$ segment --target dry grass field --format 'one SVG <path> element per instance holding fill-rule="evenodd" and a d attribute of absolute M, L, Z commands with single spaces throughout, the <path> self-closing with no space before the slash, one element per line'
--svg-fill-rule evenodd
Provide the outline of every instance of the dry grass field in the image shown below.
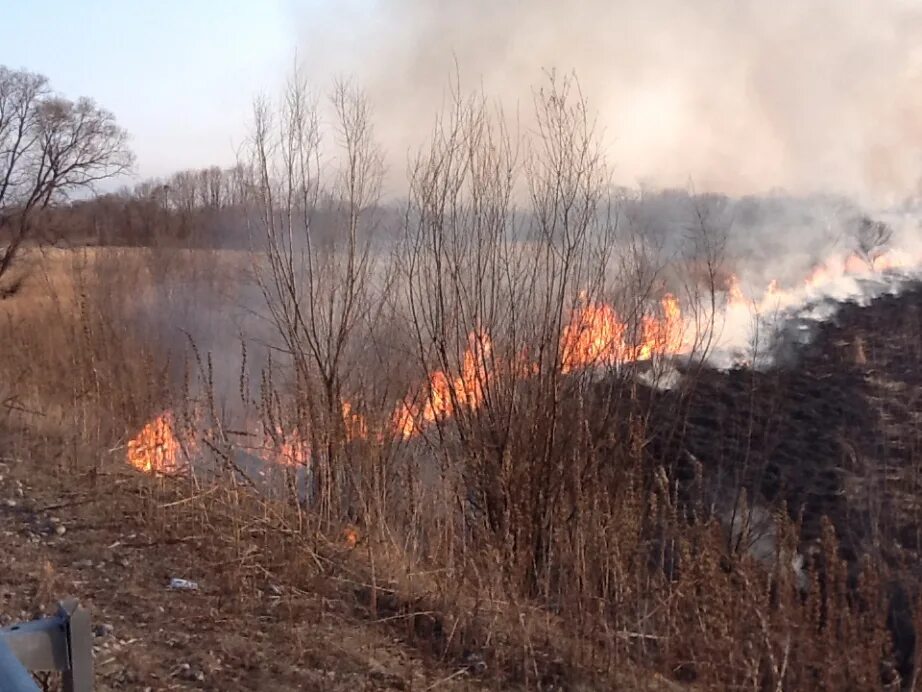
<path fill-rule="evenodd" d="M 25 282 L 16 297 L 0 302 L 3 331 L 0 431 L 0 463 L 5 567 L 2 580 L 4 622 L 27 619 L 53 608 L 58 599 L 73 595 L 92 610 L 94 622 L 106 629 L 95 643 L 99 689 L 419 689 L 434 685 L 448 689 L 467 688 L 466 676 L 445 662 L 408 644 L 387 617 L 375 616 L 352 593 L 362 579 L 351 572 L 341 546 L 329 545 L 331 565 L 343 562 L 336 579 L 315 579 L 311 549 L 300 550 L 259 520 L 267 518 L 253 498 L 233 498 L 142 475 L 126 463 L 126 441 L 158 406 L 170 384 L 163 368 L 167 352 L 178 340 L 160 332 L 151 316 L 164 309 L 179 312 L 184 295 L 171 296 L 157 289 L 168 283 L 233 286 L 228 278 L 247 271 L 249 260 L 229 252 L 150 252 L 141 249 L 93 249 L 31 251 L 18 267 Z M 169 591 L 166 586 L 174 575 L 197 580 L 202 587 L 196 592 Z M 230 500 L 241 510 L 233 519 L 223 516 Z M 269 561 L 265 542 L 278 543 Z M 286 564 L 278 570 L 271 564 L 284 554 Z M 226 544 L 227 530 L 236 535 L 235 545 Z M 256 526 L 242 528 L 256 516 Z"/>
<path fill-rule="evenodd" d="M 56 76 L 0 65 L 0 624 L 37 618 L 73 596 L 92 613 L 97 688 L 104 690 L 549 690 L 909 692 L 922 689 L 922 201 L 914 151 L 920 102 L 893 102 L 920 65 L 912 10 L 860 7 L 852 14 L 769 8 L 744 1 L 730 11 L 668 3 L 650 13 L 614 4 L 527 3 L 513 10 L 367 6 L 345 18 L 319 7 L 236 7 L 217 18 L 188 2 L 146 13 L 105 11 L 75 37 L 49 26 L 67 12 L 13 12 L 14 53 L 60 72 Z M 282 61 L 285 37 L 309 47 Z M 67 682 L 36 671 L 45 692 Z M 106 98 L 66 95 L 78 83 Z"/>
<path fill-rule="evenodd" d="M 372 542 L 363 529 L 360 543 L 338 530 L 323 535 L 300 529 L 291 504 L 271 501 L 233 478 L 203 479 L 145 475 L 126 463 L 127 443 L 150 417 L 177 400 L 184 386 L 176 361 L 191 357 L 182 326 L 203 328 L 202 319 L 232 306 L 252 268 L 250 257 L 235 252 L 88 248 L 31 250 L 17 267 L 24 281 L 16 296 L 0 302 L 5 345 L 0 356 L 0 463 L 5 545 L 9 568 L 2 577 L 4 621 L 35 617 L 71 594 L 91 608 L 96 623 L 113 627 L 97 640 L 96 660 L 101 689 L 464 689 L 518 684 L 481 650 L 459 644 L 468 618 L 452 614 L 468 607 L 482 611 L 476 620 L 498 627 L 505 607 L 476 595 L 452 605 L 442 601 L 454 588 L 433 570 L 405 563 L 391 541 Z M 167 590 L 173 575 L 195 580 L 202 586 L 196 593 Z M 643 674 L 638 685 L 669 689 L 652 674 Z M 537 610 L 527 628 L 554 628 Z M 529 642 L 523 663 L 545 653 Z M 190 295 L 203 302 L 191 307 L 199 322 L 188 320 Z M 629 680 L 620 670 L 612 680 Z"/>
<path fill-rule="evenodd" d="M 9 568 L 1 579 L 4 620 L 30 618 L 69 594 L 80 598 L 104 627 L 95 647 L 102 689 L 734 689 L 863 689 L 901 686 L 888 621 L 885 563 L 862 563 L 860 576 L 840 560 L 832 524 L 800 537 L 801 523 L 778 513 L 767 522 L 774 547 L 759 555 L 732 541 L 695 496 L 672 459 L 713 454 L 710 440 L 756 449 L 744 423 L 703 422 L 694 393 L 700 385 L 705 409 L 728 396 L 742 397 L 734 410 L 775 386 L 710 374 L 700 382 L 687 375 L 680 394 L 656 394 L 628 371 L 592 381 L 573 373 L 559 384 L 558 435 L 545 459 L 559 476 L 541 477 L 527 433 L 542 411 L 541 374 L 521 373 L 511 421 L 496 420 L 500 403 L 436 415 L 432 425 L 410 435 L 393 419 L 394 404 L 373 379 L 350 380 L 351 408 L 343 408 L 335 457 L 350 481 L 342 507 L 320 521 L 305 496 L 304 475 L 313 465 L 307 442 L 291 433 L 304 397 L 257 307 L 252 258 L 241 252 L 94 248 L 29 252 L 20 266 L 25 280 L 18 294 L 0 302 L 5 347 L 0 352 L 0 490 Z M 477 507 L 477 493 L 508 508 L 500 524 L 464 527 L 452 506 L 465 506 L 459 487 Z M 809 539 L 815 547 L 808 586 L 788 571 L 790 556 Z M 500 429 L 507 430 L 507 466 L 491 467 Z M 173 576 L 197 581 L 198 591 L 170 591 Z M 169 410 L 168 425 L 144 428 Z M 149 455 L 145 464 L 129 463 L 131 453 Z M 772 445 L 767 428 L 755 438 Z M 386 348 L 372 358 L 395 358 Z"/>

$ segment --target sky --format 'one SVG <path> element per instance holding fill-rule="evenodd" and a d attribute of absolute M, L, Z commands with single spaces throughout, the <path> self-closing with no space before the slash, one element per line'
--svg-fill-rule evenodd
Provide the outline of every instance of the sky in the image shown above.
<path fill-rule="evenodd" d="M 113 112 L 132 137 L 138 179 L 193 167 L 231 164 L 246 134 L 252 100 L 257 94 L 277 95 L 295 59 L 321 94 L 335 76 L 350 76 L 368 91 L 391 182 L 403 179 L 408 156 L 424 142 L 457 67 L 464 89 L 481 89 L 529 132 L 534 94 L 550 69 L 576 74 L 599 123 L 598 135 L 611 162 L 616 184 L 680 187 L 739 194 L 780 189 L 793 193 L 832 192 L 890 203 L 922 190 L 922 0 L 457 0 L 0 0 L 0 64 L 42 72 L 64 96 L 90 96 Z"/>
<path fill-rule="evenodd" d="M 41 73 L 48 77 L 53 88 L 68 97 L 89 96 L 114 113 L 120 124 L 128 130 L 137 159 L 137 178 L 166 175 L 179 169 L 234 162 L 235 150 L 243 140 L 252 99 L 261 90 L 274 91 L 292 61 L 298 41 L 288 3 L 265 0 L 0 0 L 0 64 Z"/>

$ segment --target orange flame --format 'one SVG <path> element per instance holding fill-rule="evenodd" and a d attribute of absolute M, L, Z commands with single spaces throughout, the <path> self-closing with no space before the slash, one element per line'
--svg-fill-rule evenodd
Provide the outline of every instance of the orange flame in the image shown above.
<path fill-rule="evenodd" d="M 147 423 L 135 437 L 128 442 L 127 458 L 129 463 L 138 470 L 148 473 L 174 473 L 182 469 L 185 465 L 182 445 L 175 431 L 174 417 L 170 411 L 166 411 Z"/>
<path fill-rule="evenodd" d="M 482 404 L 485 396 L 485 387 L 489 376 L 488 363 L 492 356 L 492 343 L 488 335 L 481 331 L 476 331 L 469 334 L 467 347 L 463 356 L 461 374 L 454 380 L 455 391 L 460 393 L 460 401 L 470 409 L 476 409 Z"/>
<path fill-rule="evenodd" d="M 274 451 L 264 456 L 264 460 L 288 466 L 298 467 L 303 466 L 308 466 L 310 462 L 310 449 L 308 444 L 302 438 L 299 432 L 296 429 L 287 439 L 283 439 Z"/>
<path fill-rule="evenodd" d="M 342 415 L 344 424 L 346 439 L 348 441 L 359 439 L 363 439 L 367 437 L 368 431 L 366 420 L 362 415 L 353 411 L 352 404 L 345 399 L 342 403 Z"/>
<path fill-rule="evenodd" d="M 358 544 L 360 536 L 357 529 L 351 526 L 347 526 L 342 531 L 342 539 L 344 544 L 349 548 L 353 548 Z"/>
<path fill-rule="evenodd" d="M 492 356 L 492 342 L 484 331 L 473 331 L 468 336 L 468 343 L 460 363 L 460 373 L 454 378 L 439 369 L 429 375 L 427 383 L 414 401 L 422 401 L 421 405 L 413 403 L 413 399 L 400 403 L 392 416 L 392 424 L 396 432 L 404 438 L 409 438 L 420 432 L 426 425 L 450 417 L 456 413 L 456 407 L 463 407 L 469 410 L 476 410 L 484 401 L 486 384 L 490 376 L 488 364 Z"/>
<path fill-rule="evenodd" d="M 648 314 L 641 317 L 639 338 L 636 344 L 627 347 L 625 340 L 627 327 L 610 305 L 597 302 L 588 302 L 581 296 L 582 305 L 575 310 L 561 337 L 561 371 L 565 374 L 574 370 L 595 365 L 613 365 L 619 362 L 646 360 L 658 354 L 675 354 L 681 352 L 683 345 L 683 321 L 678 301 L 672 294 L 666 294 L 661 302 L 662 317 Z"/>
<path fill-rule="evenodd" d="M 918 263 L 918 259 L 914 258 L 908 253 L 897 249 L 892 249 L 873 259 L 873 267 L 875 271 L 884 271 L 896 269 L 903 269 L 911 267 Z"/>
<path fill-rule="evenodd" d="M 727 298 L 728 308 L 738 307 L 747 305 L 747 301 L 744 295 L 741 287 L 739 278 L 735 275 L 730 275 L 727 286 Z"/>
<path fill-rule="evenodd" d="M 868 263 L 856 254 L 853 254 L 846 258 L 844 266 L 844 273 L 852 274 L 855 273 L 860 273 L 868 269 Z"/>
<path fill-rule="evenodd" d="M 807 287 L 817 289 L 834 280 L 844 276 L 907 268 L 917 264 L 918 260 L 910 254 L 898 249 L 890 249 L 870 257 L 864 257 L 854 253 L 846 257 L 832 257 L 814 267 L 804 282 Z"/>
<path fill-rule="evenodd" d="M 405 439 L 408 439 L 414 436 L 420 428 L 417 422 L 417 414 L 414 407 L 405 402 L 400 402 L 392 417 L 392 424 L 395 432 Z"/>
<path fill-rule="evenodd" d="M 581 294 L 580 299 L 581 305 L 575 309 L 568 324 L 564 327 L 561 339 L 561 372 L 566 373 L 579 368 L 595 365 L 612 365 L 620 359 L 624 349 L 625 326 L 618 317 L 614 309 L 608 304 L 586 300 L 585 294 Z"/>
<path fill-rule="evenodd" d="M 589 299 L 583 292 L 559 338 L 560 370 L 564 374 L 588 367 L 649 359 L 654 356 L 680 354 L 689 348 L 685 339 L 687 325 L 676 296 L 665 294 L 656 313 L 641 316 L 635 337 L 610 304 Z M 496 362 L 490 337 L 485 331 L 470 332 L 456 375 L 440 369 L 430 373 L 418 391 L 398 404 L 376 440 L 390 433 L 406 439 L 419 435 L 427 426 L 458 414 L 460 410 L 476 410 L 484 404 L 491 377 L 525 379 L 539 373 L 540 366 L 524 350 L 507 362 Z M 889 250 L 871 258 L 863 258 L 856 254 L 834 257 L 814 267 L 800 288 L 782 289 L 776 280 L 771 281 L 761 297 L 747 298 L 736 275 L 731 275 L 726 283 L 726 316 L 738 317 L 741 312 L 765 312 L 801 302 L 804 290 L 814 291 L 843 276 L 918 266 L 922 259 L 900 250 Z M 176 433 L 172 414 L 168 411 L 151 420 L 128 445 L 128 461 L 134 467 L 149 473 L 176 471 L 184 466 L 183 445 Z M 278 431 L 267 443 L 266 461 L 290 465 L 310 464 L 310 446 L 296 430 L 287 436 Z M 369 431 L 365 417 L 356 411 L 351 402 L 343 400 L 341 409 L 346 441 L 368 439 Z M 185 444 L 186 453 L 193 445 Z"/>
<path fill-rule="evenodd" d="M 834 272 L 826 263 L 815 267 L 807 277 L 805 280 L 805 284 L 809 287 L 817 287 L 827 283 L 832 280 L 837 272 Z"/>
<path fill-rule="evenodd" d="M 311 459 L 311 449 L 309 444 L 297 427 L 290 433 L 286 435 L 282 429 L 276 429 L 275 435 L 266 435 L 266 450 L 260 455 L 263 460 L 272 463 L 277 463 L 288 466 L 309 466 Z M 366 438 L 368 433 L 367 424 L 364 416 L 354 411 L 351 403 L 347 400 L 342 400 L 341 409 L 346 441 Z"/>
<path fill-rule="evenodd" d="M 669 353 L 678 353 L 683 349 L 685 336 L 684 331 L 684 323 L 679 302 L 677 298 L 671 294 L 667 293 L 663 298 L 661 302 L 664 314 L 665 342 L 665 350 Z"/>
<path fill-rule="evenodd" d="M 452 391 L 452 382 L 443 371 L 439 370 L 432 373 L 429 378 L 428 389 L 425 396 L 424 404 L 421 415 L 423 421 L 431 423 L 449 416 L 453 413 Z"/>
<path fill-rule="evenodd" d="M 670 294 L 666 294 L 661 303 L 664 318 L 660 319 L 653 315 L 644 315 L 641 322 L 641 341 L 634 349 L 631 354 L 633 360 L 649 360 L 653 355 L 670 354 L 676 354 L 682 351 L 683 329 L 681 312 L 677 299 Z"/>

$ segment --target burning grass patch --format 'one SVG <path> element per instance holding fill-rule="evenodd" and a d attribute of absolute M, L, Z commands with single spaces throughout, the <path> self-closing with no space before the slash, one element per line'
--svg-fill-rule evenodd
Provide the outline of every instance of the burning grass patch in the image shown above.
<path fill-rule="evenodd" d="M 902 381 L 893 371 L 914 347 L 911 318 L 885 341 L 874 336 L 885 330 L 856 306 L 802 353 L 798 371 L 724 373 L 684 366 L 680 384 L 665 392 L 637 381 L 640 370 L 656 366 L 629 359 L 595 373 L 538 364 L 537 356 L 503 359 L 481 339 L 466 337 L 457 358 L 425 371 L 429 376 L 376 389 L 356 376 L 331 410 L 317 404 L 318 381 L 297 378 L 281 355 L 256 383 L 240 372 L 240 410 L 231 408 L 206 350 L 183 351 L 138 319 L 127 286 L 139 284 L 140 296 L 169 295 L 156 283 L 195 269 L 181 263 L 146 272 L 149 253 L 110 254 L 49 266 L 46 296 L 33 284 L 0 307 L 14 331 L 0 359 L 6 381 L 15 383 L 16 403 L 1 418 L 8 450 L 39 463 L 53 441 L 60 451 L 52 468 L 103 495 L 119 487 L 123 514 L 97 520 L 111 532 L 130 515 L 133 545 L 182 547 L 181 575 L 209 584 L 226 604 L 286 629 L 318 612 L 291 594 L 320 602 L 319 611 L 400 640 L 453 680 L 477 685 L 545 687 L 590 684 L 674 689 L 678 685 L 866 689 L 912 675 L 912 645 L 897 640 L 893 618 L 913 619 L 910 606 L 895 614 L 889 584 L 898 573 L 883 554 L 864 562 L 849 558 L 866 545 L 846 530 L 849 508 L 879 509 L 871 481 L 847 486 L 867 496 L 865 505 L 839 495 L 820 461 L 841 452 L 836 430 L 822 427 L 844 419 L 847 397 L 895 398 L 911 410 L 914 387 L 879 387 L 880 382 Z M 719 477 L 757 502 L 798 500 L 770 517 L 772 549 L 757 559 L 730 541 L 704 485 Z M 285 651 L 300 665 L 330 664 L 306 630 Z M 871 458 L 873 416 L 858 412 L 851 427 L 869 435 L 856 443 L 855 463 L 867 470 Z M 854 338 L 856 328 L 865 340 L 866 360 L 860 363 L 829 344 Z M 890 458 L 914 468 L 913 441 L 887 441 Z M 415 428 L 409 436 L 392 414 L 406 391 L 409 399 Z M 894 299 L 874 306 L 892 322 L 912 304 Z M 790 569 L 794 553 L 808 545 L 805 586 Z M 330 497 L 323 506 L 314 496 L 313 473 L 321 474 Z M 272 467 L 275 492 L 254 481 L 255 472 Z M 255 653 L 240 659 L 253 672 L 265 661 Z M 227 640 L 226 655 L 239 655 L 240 643 Z M 381 685 L 395 683 L 391 673 L 379 671 Z"/>

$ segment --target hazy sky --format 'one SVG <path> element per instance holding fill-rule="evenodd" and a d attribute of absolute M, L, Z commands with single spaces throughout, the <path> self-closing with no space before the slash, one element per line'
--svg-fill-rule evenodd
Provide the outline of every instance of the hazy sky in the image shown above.
<path fill-rule="evenodd" d="M 466 87 L 480 87 L 527 123 L 534 88 L 547 68 L 575 71 L 598 117 L 617 183 L 685 186 L 736 193 L 784 188 L 791 192 L 832 191 L 891 200 L 919 190 L 922 177 L 922 0 L 369 0 L 0 0 L 0 64 L 42 71 L 67 96 L 89 95 L 111 110 L 132 135 L 140 176 L 162 175 L 181 168 L 230 163 L 245 133 L 252 98 L 259 91 L 276 94 L 297 53 L 309 77 L 323 89 L 334 75 L 352 75 L 369 90 L 392 179 L 401 179 L 409 151 L 419 145 L 442 101 L 456 60 Z"/>

